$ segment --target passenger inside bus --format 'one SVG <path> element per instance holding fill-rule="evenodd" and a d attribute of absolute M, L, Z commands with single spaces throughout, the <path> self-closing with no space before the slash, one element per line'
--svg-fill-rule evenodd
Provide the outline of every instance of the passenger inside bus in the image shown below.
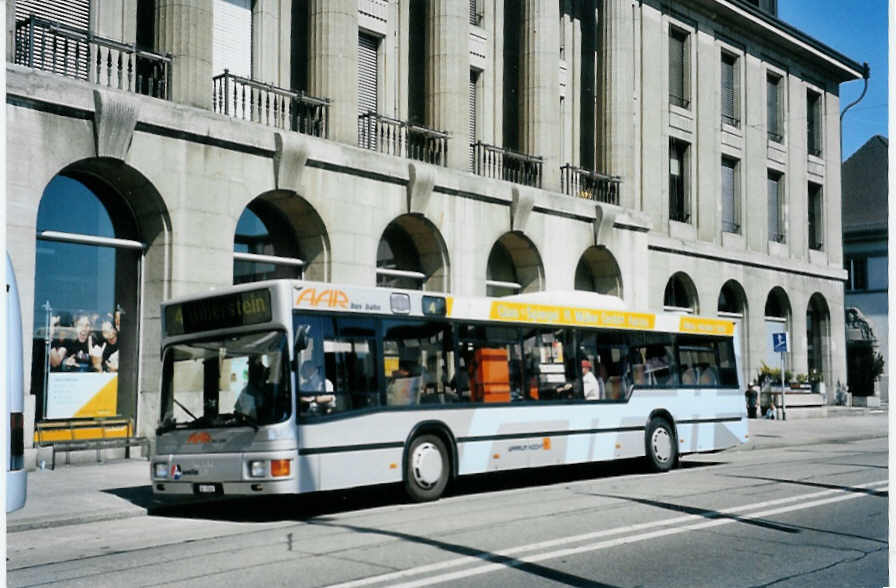
<path fill-rule="evenodd" d="M 581 361 L 583 392 L 585 400 L 598 400 L 605 397 L 604 386 L 603 380 L 596 377 L 592 371 L 592 364 L 587 358 Z"/>
<path fill-rule="evenodd" d="M 301 391 L 304 393 L 313 392 L 325 392 L 325 394 L 318 394 L 310 398 L 303 394 L 302 401 L 306 406 L 302 408 L 309 408 L 324 412 L 331 412 L 335 404 L 334 388 L 332 382 L 328 379 L 322 377 L 318 367 L 313 360 L 307 360 L 302 363 L 300 371 L 301 383 Z"/>
<path fill-rule="evenodd" d="M 404 359 L 399 361 L 398 369 L 393 372 L 387 385 L 387 405 L 409 405 L 417 403 L 420 392 L 422 378 L 422 371 L 418 363 L 410 359 Z"/>
<path fill-rule="evenodd" d="M 248 366 L 248 379 L 246 384 L 240 393 L 234 406 L 234 410 L 248 416 L 257 421 L 261 412 L 262 412 L 265 400 L 265 386 L 267 371 L 261 360 L 260 356 L 255 356 L 250 359 Z"/>

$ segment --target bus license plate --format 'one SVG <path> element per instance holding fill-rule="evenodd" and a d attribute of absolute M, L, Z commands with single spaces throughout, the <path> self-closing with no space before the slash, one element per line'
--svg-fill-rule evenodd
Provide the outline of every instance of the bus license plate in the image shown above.
<path fill-rule="evenodd" d="M 222 489 L 220 484 L 208 483 L 198 483 L 195 488 L 196 494 L 222 494 Z"/>

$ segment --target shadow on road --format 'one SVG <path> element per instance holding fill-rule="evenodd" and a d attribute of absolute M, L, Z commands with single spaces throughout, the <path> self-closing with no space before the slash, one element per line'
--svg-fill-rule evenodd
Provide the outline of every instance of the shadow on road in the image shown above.
<path fill-rule="evenodd" d="M 888 490 L 876 490 L 869 488 L 860 488 L 849 486 L 808 481 L 809 480 L 792 480 L 767 477 L 730 474 L 726 474 L 725 477 L 740 479 L 755 480 L 786 484 L 792 484 L 816 488 L 828 489 L 867 494 L 871 496 L 880 497 L 888 497 Z"/>
<path fill-rule="evenodd" d="M 149 515 L 180 518 L 188 518 L 243 522 L 307 521 L 332 514 L 362 510 L 403 503 L 407 500 L 400 485 L 390 484 L 347 490 L 309 493 L 296 496 L 267 496 L 163 502 L 154 501 L 149 486 L 115 489 L 107 491 L 148 509 Z M 505 490 L 535 487 L 645 473 L 644 462 L 640 459 L 551 467 L 465 476 L 456 480 L 449 486 L 446 496 L 465 496 Z M 725 462 L 695 462 L 681 460 L 681 469 L 704 468 Z"/>

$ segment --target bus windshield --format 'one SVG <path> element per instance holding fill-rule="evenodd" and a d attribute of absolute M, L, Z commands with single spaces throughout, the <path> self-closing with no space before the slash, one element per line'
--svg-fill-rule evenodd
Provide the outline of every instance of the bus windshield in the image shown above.
<path fill-rule="evenodd" d="M 160 433 L 177 428 L 195 428 L 241 426 L 257 427 L 281 422 L 290 417 L 291 407 L 286 334 L 280 330 L 180 343 L 167 347 L 164 352 L 162 395 L 162 409 Z"/>

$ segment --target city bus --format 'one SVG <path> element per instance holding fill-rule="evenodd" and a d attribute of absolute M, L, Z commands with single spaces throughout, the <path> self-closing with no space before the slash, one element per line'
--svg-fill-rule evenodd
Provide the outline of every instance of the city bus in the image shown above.
<path fill-rule="evenodd" d="M 375 484 L 401 483 L 412 501 L 436 500 L 455 477 L 486 472 L 642 457 L 653 471 L 664 472 L 676 466 L 680 454 L 722 450 L 747 440 L 745 399 L 738 378 L 735 324 L 723 319 L 629 311 L 620 298 L 584 292 L 546 292 L 495 298 L 467 298 L 437 293 L 280 279 L 238 286 L 163 303 L 161 411 L 150 468 L 155 498 L 283 494 L 336 490 Z"/>
<path fill-rule="evenodd" d="M 18 291 L 11 260 L 7 254 L 6 265 L 7 334 L 6 343 L 7 394 L 6 427 L 7 438 L 6 481 L 6 513 L 21 509 L 25 504 L 27 489 L 27 475 L 24 465 L 24 395 L 22 323 Z"/>

